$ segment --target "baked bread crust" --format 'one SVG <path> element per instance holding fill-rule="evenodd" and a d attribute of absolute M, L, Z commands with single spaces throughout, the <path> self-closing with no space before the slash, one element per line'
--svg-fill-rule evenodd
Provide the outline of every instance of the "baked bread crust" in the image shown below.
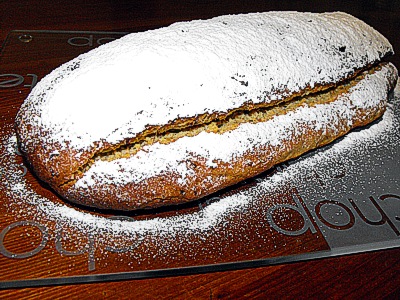
<path fill-rule="evenodd" d="M 365 125 L 383 114 L 387 95 L 397 81 L 397 71 L 392 64 L 375 65 L 384 57 L 394 52 L 387 40 L 363 22 L 343 13 L 316 14 L 288 12 L 218 17 L 210 20 L 179 23 L 163 29 L 131 35 L 103 46 L 77 58 L 55 70 L 39 83 L 21 107 L 16 119 L 17 133 L 21 149 L 37 174 L 62 196 L 71 201 L 95 207 L 127 210 L 175 204 L 193 200 L 260 173 L 276 164 L 328 143 L 355 127 Z M 243 127 L 256 127 L 285 118 L 302 110 L 313 114 L 320 105 L 325 106 L 320 120 L 295 118 L 296 122 L 286 128 L 282 139 L 267 131 L 242 131 Z M 185 143 L 191 144 L 207 135 L 214 136 L 208 142 L 223 143 L 229 147 L 228 136 L 243 137 L 242 143 L 233 143 L 232 147 L 243 148 L 238 152 L 220 153 L 220 157 L 207 154 L 202 145 L 200 151 L 176 146 Z M 210 132 L 208 128 L 196 131 L 203 124 L 230 122 L 236 116 L 260 110 L 265 111 L 274 109 L 278 110 L 262 122 L 250 120 L 251 125 L 242 122 L 223 132 Z M 122 71 L 139 81 L 132 91 L 129 86 L 119 87 L 115 82 L 97 91 L 92 100 L 90 89 L 109 82 L 101 76 L 111 72 L 113 78 Z M 303 103 L 308 94 L 327 93 L 334 87 L 338 89 L 349 84 L 352 79 L 355 85 L 326 97 L 321 105 Z M 138 149 L 132 155 L 102 159 L 103 153 L 119 152 L 132 144 Z M 272 139 L 259 138 L 259 143 L 248 142 L 248 136 L 271 135 Z M 296 109 L 286 112 L 283 103 L 301 103 Z M 176 135 L 179 130 L 186 133 L 163 141 L 163 137 L 172 132 Z M 368 98 L 355 106 L 352 96 Z M 112 103 L 120 110 L 109 109 L 110 122 L 104 118 Z M 74 104 L 79 113 L 69 114 Z M 156 73 L 145 71 L 157 65 Z M 114 111 L 120 111 L 122 116 L 113 117 Z"/>
<path fill-rule="evenodd" d="M 186 202 L 197 199 L 256 175 L 279 163 L 299 156 L 304 153 L 327 144 L 357 127 L 365 125 L 377 119 L 384 113 L 388 92 L 394 88 L 397 78 L 397 72 L 393 65 L 388 64 L 368 75 L 361 75 L 362 79 L 349 91 L 337 94 L 332 90 L 332 95 L 326 97 L 325 102 L 305 103 L 290 112 L 276 116 L 266 122 L 253 124 L 242 131 L 240 127 L 224 134 L 204 133 L 205 137 L 192 137 L 180 142 L 193 143 L 193 147 L 176 147 L 174 143 L 150 146 L 143 151 L 149 151 L 144 158 L 131 162 L 131 169 L 125 169 L 125 158 L 113 162 L 115 169 L 108 173 L 109 179 L 104 180 L 105 165 L 111 162 L 103 162 L 94 165 L 92 170 L 72 186 L 64 186 L 60 192 L 70 200 L 90 206 L 123 210 L 130 210 L 140 208 L 149 208 Z M 195 155 L 190 150 L 198 148 L 201 143 L 208 144 L 208 148 L 223 147 L 236 149 L 241 144 L 246 144 L 249 136 L 253 136 L 255 131 L 267 137 L 253 143 L 253 147 L 246 146 L 247 150 L 243 152 L 231 151 L 231 159 L 227 161 L 215 160 L 210 164 L 211 153 L 208 158 L 200 155 Z M 140 180 L 141 175 L 133 175 L 146 165 L 150 168 L 160 168 L 164 171 Z M 126 173 L 131 173 L 132 182 L 121 182 L 116 170 L 122 170 Z M 172 152 L 177 162 L 173 167 L 162 159 L 162 152 L 166 155 Z M 276 136 L 272 131 L 285 132 L 282 138 L 278 136 L 279 142 L 274 144 Z M 363 103 L 364 98 L 371 100 L 370 106 Z M 150 163 L 161 160 L 161 165 Z M 354 99 L 362 100 L 358 104 Z M 153 150 L 156 146 L 160 146 L 157 150 Z M 193 142 L 197 138 L 199 142 Z"/>

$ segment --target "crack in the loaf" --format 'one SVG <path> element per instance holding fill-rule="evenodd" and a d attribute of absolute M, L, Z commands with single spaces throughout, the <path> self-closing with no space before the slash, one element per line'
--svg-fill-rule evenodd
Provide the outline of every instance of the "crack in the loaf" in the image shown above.
<path fill-rule="evenodd" d="M 341 94 L 345 93 L 365 76 L 365 72 L 356 76 L 345 81 L 340 84 L 322 88 L 317 92 L 299 96 L 295 96 L 289 101 L 281 102 L 272 106 L 268 106 L 260 104 L 255 105 L 251 104 L 244 108 L 237 109 L 226 114 L 203 115 L 203 122 L 201 123 L 194 119 L 189 122 L 183 124 L 169 124 L 168 126 L 156 127 L 151 128 L 135 138 L 101 151 L 96 153 L 83 165 L 66 181 L 59 186 L 70 186 L 98 160 L 111 161 L 118 159 L 131 157 L 146 146 L 150 146 L 156 143 L 167 144 L 171 143 L 183 137 L 190 137 L 195 136 L 204 131 L 222 134 L 228 131 L 233 130 L 243 123 L 253 123 L 264 122 L 276 116 L 288 113 L 303 105 L 313 106 L 319 104 L 332 102 Z M 376 71 L 379 66 L 370 69 L 370 73 Z"/>

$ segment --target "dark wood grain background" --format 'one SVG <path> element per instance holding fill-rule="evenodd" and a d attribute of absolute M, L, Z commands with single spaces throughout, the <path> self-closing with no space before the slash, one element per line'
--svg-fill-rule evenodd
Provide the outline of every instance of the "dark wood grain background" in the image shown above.
<path fill-rule="evenodd" d="M 0 298 L 30 298 L 35 299 L 84 298 L 139 299 L 166 298 L 199 299 L 278 298 L 306 299 L 313 298 L 331 298 L 335 299 L 350 298 L 379 298 L 400 299 L 400 249 L 394 249 L 354 255 L 251 269 L 204 274 L 115 282 L 21 289 L 0 290 Z M 318 1 L 283 0 L 261 1 L 211 1 L 207 0 L 173 1 L 150 0 L 146 1 L 114 1 L 108 0 L 88 1 L 62 0 L 46 1 L 19 0 L 9 1 L 0 0 L 0 43 L 3 43 L 10 31 L 18 29 L 31 30 L 77 30 L 100 31 L 119 31 L 130 32 L 160 27 L 177 21 L 211 17 L 223 14 L 276 10 L 325 11 L 345 11 L 362 19 L 383 33 L 392 43 L 396 51 L 400 51 L 400 0 Z M 400 67 L 400 56 L 396 55 L 390 60 Z M 0 113 L 6 117 L 10 112 L 4 108 Z"/>

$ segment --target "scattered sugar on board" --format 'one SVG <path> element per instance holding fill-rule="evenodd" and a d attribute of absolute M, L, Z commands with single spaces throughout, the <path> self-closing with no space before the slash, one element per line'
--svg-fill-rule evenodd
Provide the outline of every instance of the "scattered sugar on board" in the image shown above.
<path fill-rule="evenodd" d="M 257 210 L 258 199 L 264 194 L 283 189 L 289 182 L 292 186 L 300 182 L 298 178 L 303 178 L 313 170 L 314 166 L 332 160 L 338 160 L 345 161 L 349 166 L 353 165 L 350 157 L 363 154 L 369 146 L 378 145 L 382 147 L 399 142 L 398 129 L 400 124 L 399 119 L 394 112 L 394 106 L 399 109 L 399 101 L 400 89 L 398 85 L 395 91 L 397 95 L 389 106 L 382 119 L 368 128 L 350 133 L 339 141 L 313 154 L 298 160 L 282 171 L 260 181 L 255 185 L 212 203 L 197 212 L 170 217 L 131 221 L 111 219 L 94 215 L 90 213 L 78 210 L 61 203 L 56 203 L 45 197 L 38 194 L 26 180 L 22 163 L 18 163 L 18 156 L 16 152 L 16 138 L 11 129 L 2 137 L 0 148 L 5 149 L 0 155 L 1 178 L 0 189 L 7 195 L 9 203 L 7 213 L 18 218 L 29 219 L 41 222 L 55 222 L 64 226 L 95 235 L 99 240 L 111 244 L 119 243 L 123 244 L 127 241 L 141 243 L 147 237 L 151 236 L 153 241 L 162 241 L 164 237 L 170 239 L 176 237 L 189 240 L 190 236 L 194 235 L 205 241 L 209 236 L 222 233 L 223 229 L 229 222 L 229 218 L 232 214 L 248 212 L 253 209 Z M 179 249 L 163 249 L 151 254 L 155 257 L 166 254 L 170 251 L 179 251 Z M 222 245 L 215 245 L 215 247 L 222 247 Z"/>

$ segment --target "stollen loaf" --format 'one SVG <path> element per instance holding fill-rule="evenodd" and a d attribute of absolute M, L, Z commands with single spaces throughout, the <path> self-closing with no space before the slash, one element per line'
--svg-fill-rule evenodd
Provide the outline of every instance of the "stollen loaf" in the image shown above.
<path fill-rule="evenodd" d="M 388 95 L 395 86 L 398 76 L 395 66 L 383 60 L 394 52 L 386 38 L 365 23 L 345 13 L 339 12 L 327 13 L 267 12 L 222 16 L 211 19 L 176 23 L 161 29 L 129 34 L 77 57 L 54 70 L 37 84 L 22 105 L 16 117 L 16 129 L 20 149 L 34 172 L 63 198 L 83 205 L 106 209 L 131 210 L 183 203 L 197 199 L 256 175 L 279 163 L 331 142 L 356 127 L 364 126 L 384 114 Z"/>

